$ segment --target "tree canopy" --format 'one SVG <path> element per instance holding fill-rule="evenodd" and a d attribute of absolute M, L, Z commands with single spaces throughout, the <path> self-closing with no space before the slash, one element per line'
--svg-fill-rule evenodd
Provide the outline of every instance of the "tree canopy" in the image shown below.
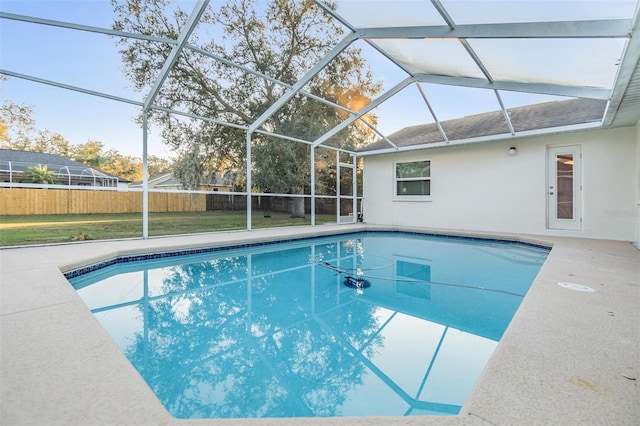
<path fill-rule="evenodd" d="M 379 311 L 372 303 L 354 303 L 350 297 L 337 298 L 334 272 L 325 268 L 289 268 L 294 264 L 307 261 L 311 252 L 308 246 L 273 252 L 269 249 L 248 255 L 220 256 L 205 261 L 164 267 L 162 274 L 151 274 L 150 286 L 157 293 L 150 303 L 146 297 L 125 308 L 137 322 L 137 327 L 115 328 L 114 340 L 127 343 L 120 348 L 171 413 L 179 418 L 287 417 L 293 409 L 298 416 L 334 416 L 342 414 L 343 405 L 357 386 L 362 385 L 367 373 L 362 363 L 353 361 L 353 355 L 330 336 L 334 333 L 369 357 L 379 351 L 384 342 L 380 334 Z M 337 257 L 340 245 L 333 242 L 316 246 L 316 251 Z M 314 291 L 311 282 L 317 282 L 322 290 Z M 313 305 L 317 309 L 311 317 L 308 308 Z M 323 323 L 335 326 L 336 331 L 327 328 Z M 250 276 L 247 271 L 248 264 L 253 268 Z M 102 316 L 107 323 L 112 316 Z"/>
<path fill-rule="evenodd" d="M 54 172 L 48 170 L 47 165 L 44 166 L 38 166 L 28 167 L 25 172 L 22 181 L 29 183 L 52 184 L 60 183 L 59 182 Z"/>
<path fill-rule="evenodd" d="M 253 0 L 229 0 L 216 9 L 210 6 L 188 42 L 198 49 L 184 49 L 155 100 L 155 105 L 242 126 L 248 126 L 275 102 L 314 64 L 327 54 L 343 36 L 341 26 L 310 0 L 272 0 L 266 3 Z M 150 118 L 162 125 L 164 141 L 181 156 L 191 160 L 181 163 L 202 170 L 205 163 L 212 162 L 217 166 L 244 170 L 246 154 L 246 134 L 244 130 L 203 120 L 180 117 L 155 110 Z M 310 149 L 308 145 L 253 133 L 252 138 L 253 184 L 258 191 L 301 194 L 309 187 L 310 163 Z M 357 109 L 382 89 L 367 68 L 358 49 L 350 48 L 344 51 L 305 87 L 306 91 L 349 108 Z M 189 11 L 182 10 L 179 3 L 166 0 L 112 0 L 116 14 L 115 29 L 176 39 L 187 20 Z M 314 140 L 346 118 L 344 110 L 316 101 L 310 97 L 298 94 L 262 125 L 264 130 L 310 141 Z M 148 90 L 155 81 L 171 49 L 168 44 L 132 39 L 120 39 L 120 45 L 126 75 L 138 91 Z M 334 138 L 341 148 L 355 148 L 369 136 L 367 128 L 352 126 Z M 265 78 L 201 53 L 200 49 L 269 77 Z M 320 161 L 330 164 L 335 163 L 335 156 L 328 155 Z M 300 215 L 294 208 L 293 215 Z"/>
<path fill-rule="evenodd" d="M 105 150 L 104 143 L 94 140 L 89 140 L 83 144 L 73 145 L 59 133 L 37 127 L 37 123 L 33 117 L 33 107 L 13 102 L 5 98 L 0 109 L 0 147 L 6 149 L 39 152 L 59 155 L 114 175 L 134 181 L 142 181 L 142 159 L 137 157 L 125 155 L 114 149 Z M 150 177 L 171 171 L 172 161 L 151 155 L 148 159 L 148 169 Z M 43 175 L 39 170 L 35 170 L 27 177 L 29 182 L 42 183 L 56 183 L 45 177 L 53 174 L 49 171 Z"/>

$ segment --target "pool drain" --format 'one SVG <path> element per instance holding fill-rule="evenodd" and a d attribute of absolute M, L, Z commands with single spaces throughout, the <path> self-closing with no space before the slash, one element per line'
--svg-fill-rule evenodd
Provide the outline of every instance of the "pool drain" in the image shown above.
<path fill-rule="evenodd" d="M 585 292 L 596 292 L 593 288 L 586 286 L 578 284 L 565 282 L 558 282 L 557 284 L 562 287 L 571 290 Z"/>

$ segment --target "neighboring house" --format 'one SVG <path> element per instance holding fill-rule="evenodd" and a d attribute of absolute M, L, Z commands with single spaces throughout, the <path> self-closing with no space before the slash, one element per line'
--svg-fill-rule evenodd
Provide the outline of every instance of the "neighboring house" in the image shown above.
<path fill-rule="evenodd" d="M 24 179 L 24 174 L 30 167 L 45 168 L 55 175 L 59 185 L 78 186 L 90 186 L 111 187 L 121 189 L 126 189 L 128 185 L 128 180 L 99 170 L 56 154 L 41 153 L 37 152 L 0 149 L 0 182 L 5 183 L 5 187 L 22 183 Z"/>
<path fill-rule="evenodd" d="M 218 192 L 229 192 L 233 190 L 233 177 L 230 175 L 225 175 L 217 174 L 205 176 L 204 182 L 199 186 L 198 190 L 202 190 Z M 148 183 L 148 189 L 165 190 L 183 190 L 185 189 L 181 181 L 175 177 L 174 177 L 172 173 L 167 173 L 149 178 Z M 136 182 L 129 185 L 130 188 L 142 188 L 142 182 Z"/>
<path fill-rule="evenodd" d="M 640 125 L 627 123 L 613 128 L 600 128 L 607 101 L 573 100 L 551 102 L 506 110 L 513 126 L 512 133 L 502 112 L 492 112 L 441 122 L 443 133 L 435 123 L 405 128 L 361 150 L 358 154 L 364 157 L 364 218 L 366 223 L 480 231 L 597 238 L 639 242 L 640 220 L 638 213 L 639 194 L 633 181 L 638 175 L 637 167 L 640 162 Z"/>

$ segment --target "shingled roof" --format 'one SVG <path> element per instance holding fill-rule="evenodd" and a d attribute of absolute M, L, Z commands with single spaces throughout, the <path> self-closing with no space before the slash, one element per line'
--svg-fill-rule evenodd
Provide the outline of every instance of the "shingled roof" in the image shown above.
<path fill-rule="evenodd" d="M 88 166 L 59 155 L 39 152 L 4 149 L 0 149 L 0 160 L 5 161 L 9 161 L 21 164 L 41 165 L 65 167 L 67 166 L 72 167 L 78 167 L 87 168 Z"/>
<path fill-rule="evenodd" d="M 35 166 L 46 166 L 48 170 L 58 174 L 65 174 L 69 173 L 81 175 L 85 172 L 91 171 L 109 178 L 117 179 L 118 182 L 129 182 L 128 180 L 89 166 L 79 162 L 72 160 L 60 155 L 47 153 L 6 149 L 0 149 L 0 166 L 4 170 L 10 162 L 12 172 L 24 172 L 27 168 Z"/>
<path fill-rule="evenodd" d="M 544 129 L 557 128 L 574 125 L 601 122 L 607 102 L 602 100 L 582 99 L 572 99 L 564 101 L 555 101 L 507 109 L 516 135 L 520 132 Z M 507 123 L 501 111 L 489 112 L 446 121 L 440 123 L 449 141 L 460 141 L 483 137 L 510 133 Z M 387 137 L 398 147 L 405 147 L 430 144 L 445 141 L 435 122 L 403 128 Z M 358 152 L 363 152 L 393 148 L 389 143 L 381 139 L 361 149 Z"/>

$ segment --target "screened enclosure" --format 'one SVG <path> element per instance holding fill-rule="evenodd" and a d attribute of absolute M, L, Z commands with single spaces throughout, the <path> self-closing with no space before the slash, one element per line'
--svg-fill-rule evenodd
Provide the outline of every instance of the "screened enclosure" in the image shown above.
<path fill-rule="evenodd" d="M 246 230 L 254 226 L 252 217 L 278 211 L 306 218 L 306 224 L 316 225 L 316 214 L 331 215 L 336 223 L 353 223 L 362 215 L 361 156 L 518 137 L 583 128 L 605 128 L 635 125 L 638 120 L 638 61 L 640 49 L 637 0 L 497 1 L 426 0 L 422 1 L 287 1 L 276 4 L 265 1 L 218 1 L 122 2 L 40 2 L 2 1 L 2 55 L 3 93 L 8 99 L 31 104 L 73 129 L 87 123 L 91 134 L 143 158 L 142 201 L 143 237 L 149 237 L 149 191 L 147 158 L 151 152 L 181 157 L 196 176 L 205 164 L 219 172 L 235 169 L 239 175 L 232 192 L 246 211 Z M 573 99 L 599 103 L 596 117 L 583 122 L 518 127 L 516 108 Z M 429 197 L 429 164 L 418 170 L 398 169 L 396 178 L 397 192 L 406 196 Z M 496 129 L 487 137 L 475 127 L 465 132 L 446 124 L 458 118 L 486 113 L 498 113 Z M 398 132 L 424 123 L 432 126 L 434 136 L 404 143 Z M 199 195 L 197 175 L 185 193 Z"/>

